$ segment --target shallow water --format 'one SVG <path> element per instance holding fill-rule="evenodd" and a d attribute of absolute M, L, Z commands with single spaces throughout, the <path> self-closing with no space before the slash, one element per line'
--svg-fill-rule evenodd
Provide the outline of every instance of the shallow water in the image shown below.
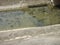
<path fill-rule="evenodd" d="M 7 29 L 18 28 L 25 27 L 36 26 L 38 22 L 37 23 L 37 19 L 35 19 L 31 16 L 30 15 L 25 13 L 22 11 L 12 11 L 10 12 L 0 12 L 0 29 Z"/>
<path fill-rule="evenodd" d="M 38 8 L 29 8 L 29 10 L 27 11 L 12 11 L 0 12 L 0 30 L 2 30 L 6 29 L 4 30 L 8 29 L 21 28 L 27 27 L 31 27 L 44 26 L 55 24 L 59 24 L 60 22 L 60 10 L 59 9 L 55 9 L 51 10 L 46 7 L 40 7 Z"/>

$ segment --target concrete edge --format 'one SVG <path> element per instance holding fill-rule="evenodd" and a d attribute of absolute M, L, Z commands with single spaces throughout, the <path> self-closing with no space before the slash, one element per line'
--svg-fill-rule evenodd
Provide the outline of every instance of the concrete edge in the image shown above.
<path fill-rule="evenodd" d="M 33 27 L 27 28 L 15 29 L 3 31 L 0 31 L 0 40 L 12 40 L 16 38 L 17 39 L 26 37 L 30 37 L 39 35 L 43 35 L 44 36 L 46 34 L 55 33 L 60 32 L 60 24 L 56 24 L 58 25 L 54 25 L 42 27 Z"/>

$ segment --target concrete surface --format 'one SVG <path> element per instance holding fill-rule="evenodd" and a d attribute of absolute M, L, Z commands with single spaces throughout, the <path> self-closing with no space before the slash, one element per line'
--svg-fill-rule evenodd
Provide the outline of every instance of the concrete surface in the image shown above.
<path fill-rule="evenodd" d="M 42 27 L 34 27 L 26 28 L 18 29 L 14 29 L 10 30 L 0 31 L 0 45 L 60 45 L 60 24 L 56 24 L 58 25 L 54 25 Z"/>
<path fill-rule="evenodd" d="M 28 7 L 30 5 L 36 5 L 40 4 L 40 5 L 44 4 L 48 4 L 50 2 L 47 0 L 36 0 L 38 1 L 34 0 L 0 0 L 0 11 L 12 10 L 24 8 Z"/>

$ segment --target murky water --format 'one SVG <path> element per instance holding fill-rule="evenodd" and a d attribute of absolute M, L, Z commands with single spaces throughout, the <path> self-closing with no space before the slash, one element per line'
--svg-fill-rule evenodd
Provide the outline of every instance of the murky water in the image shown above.
<path fill-rule="evenodd" d="M 31 27 L 44 26 L 55 24 L 59 24 L 60 22 L 60 10 L 58 9 L 55 10 L 55 9 L 52 11 L 50 10 L 46 7 L 40 7 L 38 8 L 31 8 L 27 11 L 10 11 L 6 12 L 8 11 L 4 12 L 0 12 L 0 30 L 2 30 L 6 29 L 4 30 L 8 29 L 21 28 L 27 27 Z"/>
<path fill-rule="evenodd" d="M 7 29 L 20 28 L 24 27 L 28 27 L 37 26 L 38 24 L 38 23 L 37 19 L 33 18 L 33 16 L 28 15 L 30 14 L 25 13 L 22 11 L 10 11 L 8 12 L 0 12 L 0 29 L 4 29 L 2 30 Z"/>

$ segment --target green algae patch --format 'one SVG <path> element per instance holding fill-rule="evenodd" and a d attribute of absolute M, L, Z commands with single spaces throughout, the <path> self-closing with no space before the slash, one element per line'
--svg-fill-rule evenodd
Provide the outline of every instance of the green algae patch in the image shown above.
<path fill-rule="evenodd" d="M 29 11 L 26 12 L 28 13 L 32 16 L 34 17 L 32 18 L 36 18 L 38 21 L 39 22 L 43 21 L 42 22 L 44 23 L 42 24 L 46 26 L 47 25 L 60 24 L 60 9 L 56 8 L 57 7 L 50 8 L 46 6 L 45 7 L 41 7 L 33 8 L 29 8 Z"/>

